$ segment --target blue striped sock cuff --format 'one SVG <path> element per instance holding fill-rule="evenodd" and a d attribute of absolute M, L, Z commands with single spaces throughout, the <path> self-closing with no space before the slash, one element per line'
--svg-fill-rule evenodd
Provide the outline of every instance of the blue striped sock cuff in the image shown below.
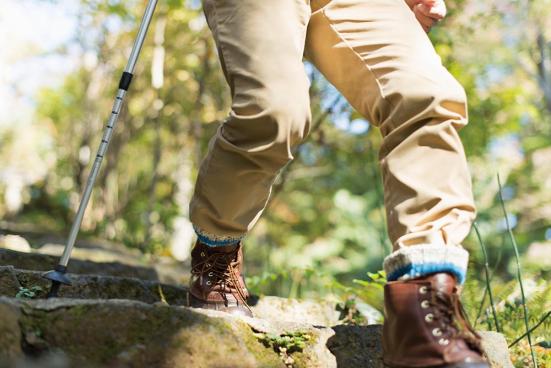
<path fill-rule="evenodd" d="M 469 255 L 467 251 L 461 247 L 457 246 L 448 246 L 425 244 L 404 247 L 392 253 L 384 259 L 383 267 L 387 275 L 387 281 L 404 280 L 420 277 L 437 272 L 448 272 L 453 274 L 457 279 L 459 284 L 464 283 L 466 276 Z"/>
<path fill-rule="evenodd" d="M 240 242 L 244 238 L 245 234 L 241 236 L 221 236 L 208 233 L 204 231 L 193 225 L 194 230 L 196 233 L 200 242 L 209 246 L 224 246 Z"/>

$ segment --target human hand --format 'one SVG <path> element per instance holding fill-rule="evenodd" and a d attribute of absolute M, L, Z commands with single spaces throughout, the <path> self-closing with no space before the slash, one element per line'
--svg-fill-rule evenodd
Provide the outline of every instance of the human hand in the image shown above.
<path fill-rule="evenodd" d="M 445 17 L 447 12 L 446 7 L 444 0 L 405 0 L 407 4 L 414 13 L 417 19 L 425 31 L 425 32 L 429 32 L 432 26 Z"/>

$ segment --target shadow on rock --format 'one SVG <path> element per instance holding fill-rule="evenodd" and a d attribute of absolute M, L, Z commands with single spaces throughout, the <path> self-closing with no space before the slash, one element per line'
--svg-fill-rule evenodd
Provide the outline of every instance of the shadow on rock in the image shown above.
<path fill-rule="evenodd" d="M 335 332 L 334 336 L 330 337 L 327 342 L 326 346 L 336 358 L 338 368 L 353 367 L 376 368 L 383 368 L 381 339 L 382 329 L 381 325 L 358 326 L 348 325 L 341 325 L 332 327 Z"/>

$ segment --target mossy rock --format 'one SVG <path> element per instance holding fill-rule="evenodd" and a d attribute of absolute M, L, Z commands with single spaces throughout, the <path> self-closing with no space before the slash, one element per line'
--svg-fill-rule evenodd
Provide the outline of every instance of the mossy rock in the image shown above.
<path fill-rule="evenodd" d="M 72 258 L 70 265 L 70 271 L 79 274 L 105 275 L 109 276 L 130 277 L 134 277 L 146 280 L 158 280 L 159 278 L 157 273 L 153 268 L 134 265 L 130 265 L 118 262 L 95 262 Z M 41 271 L 45 271 L 52 270 L 60 258 L 55 256 L 35 253 L 29 253 L 19 252 L 7 249 L 0 249 L 0 265 L 11 265 L 18 269 Z"/>
<path fill-rule="evenodd" d="M 187 288 L 171 285 L 162 284 L 157 282 L 135 278 L 94 275 L 84 275 L 68 274 L 73 284 L 69 287 L 61 286 L 59 293 L 60 297 L 83 299 L 121 299 L 136 300 L 148 303 L 154 303 L 162 301 L 172 305 L 185 305 L 187 301 Z M 43 292 L 41 296 L 45 295 L 50 286 L 50 282 L 42 277 L 42 272 L 15 269 L 11 266 L 0 266 L 0 295 L 12 297 L 16 295 L 20 287 L 29 288 L 33 286 L 38 286 L 42 288 Z"/>
<path fill-rule="evenodd" d="M 26 355 L 35 357 L 46 356 L 52 352 L 57 352 L 67 356 L 71 367 L 204 367 L 212 368 L 235 367 L 284 367 L 277 354 L 265 348 L 261 343 L 250 338 L 252 331 L 245 322 L 237 319 L 218 318 L 200 313 L 192 309 L 148 304 L 133 301 L 113 300 L 106 301 L 94 300 L 87 301 L 64 299 L 22 301 L 0 297 L 0 310 L 8 309 L 10 314 L 0 316 L 0 328 L 21 332 L 19 337 L 14 333 L 9 338 L 3 335 L 0 341 L 0 355 L 5 361 Z M 21 340 L 21 348 L 17 350 Z"/>
<path fill-rule="evenodd" d="M 331 328 L 298 323 L 232 316 L 221 312 L 166 305 L 161 303 L 151 304 L 127 300 L 88 300 L 70 299 L 28 300 L 0 297 L 0 367 L 12 367 L 15 361 L 26 362 L 24 367 L 34 367 L 30 362 L 38 367 L 48 367 L 46 359 L 57 359 L 56 368 L 80 367 L 172 367 L 221 368 L 240 367 L 325 368 L 348 367 L 382 368 L 381 355 L 381 325 L 361 326 L 342 325 Z M 484 336 L 484 345 L 493 368 L 511 367 L 507 350 L 502 335 L 487 332 Z M 258 334 L 269 334 L 273 336 L 301 336 L 308 335 L 300 349 L 289 354 L 292 360 L 284 360 L 280 350 L 263 343 Z"/>
<path fill-rule="evenodd" d="M 159 283 L 151 269 L 142 270 L 133 266 L 79 261 L 71 262 L 71 269 L 81 274 L 68 274 L 74 284 L 70 287 L 61 286 L 59 299 L 42 299 L 50 284 L 41 277 L 42 271 L 52 269 L 57 257 L 23 253 L 0 249 L 0 278 L 0 368 L 19 366 L 27 368 L 146 367 L 177 367 L 218 368 L 241 367 L 325 368 L 348 367 L 381 368 L 381 326 L 333 325 L 338 323 L 336 312 L 329 303 L 309 302 L 272 297 L 261 297 L 253 308 L 257 318 L 236 317 L 220 312 L 195 309 L 180 306 L 186 304 L 187 288 Z M 483 346 L 493 368 L 511 368 L 507 345 L 502 335 L 495 333 L 483 333 Z M 298 333 L 308 335 L 300 349 L 288 354 L 281 354 L 281 349 L 262 343 L 261 335 L 287 336 Z M 21 287 L 28 289 L 39 285 L 43 290 L 33 299 L 14 299 Z"/>

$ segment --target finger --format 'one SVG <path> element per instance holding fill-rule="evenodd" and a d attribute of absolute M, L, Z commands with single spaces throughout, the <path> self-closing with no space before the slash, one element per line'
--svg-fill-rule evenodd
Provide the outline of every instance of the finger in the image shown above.
<path fill-rule="evenodd" d="M 440 19 L 444 18 L 446 15 L 447 11 L 445 3 L 443 0 L 422 0 L 422 4 L 425 5 L 428 10 L 428 15 L 435 18 Z"/>
<path fill-rule="evenodd" d="M 430 11 L 431 15 L 439 17 L 439 19 L 443 19 L 446 15 L 447 13 L 447 9 L 444 1 L 440 1 L 430 8 Z"/>
<path fill-rule="evenodd" d="M 431 26 L 435 23 L 435 19 L 434 19 L 430 16 L 424 13 L 422 8 L 423 6 L 421 3 L 414 8 L 414 13 L 418 21 L 422 24 L 427 26 Z"/>
<path fill-rule="evenodd" d="M 416 5 L 422 2 L 424 0 L 405 0 L 406 3 L 412 11 L 415 6 Z"/>
<path fill-rule="evenodd" d="M 420 2 L 424 4 L 425 5 L 430 8 L 436 5 L 437 1 L 438 0 L 421 0 Z"/>
<path fill-rule="evenodd" d="M 423 4 L 419 4 L 416 8 L 420 13 L 427 17 L 431 18 L 435 20 L 439 20 L 443 19 L 445 14 L 442 14 L 441 9 L 434 8 L 430 8 L 427 6 Z"/>
<path fill-rule="evenodd" d="M 419 7 L 419 5 L 414 8 L 414 13 L 417 19 L 425 31 L 426 32 L 428 32 L 435 22 L 435 20 L 428 16 L 420 12 Z"/>

